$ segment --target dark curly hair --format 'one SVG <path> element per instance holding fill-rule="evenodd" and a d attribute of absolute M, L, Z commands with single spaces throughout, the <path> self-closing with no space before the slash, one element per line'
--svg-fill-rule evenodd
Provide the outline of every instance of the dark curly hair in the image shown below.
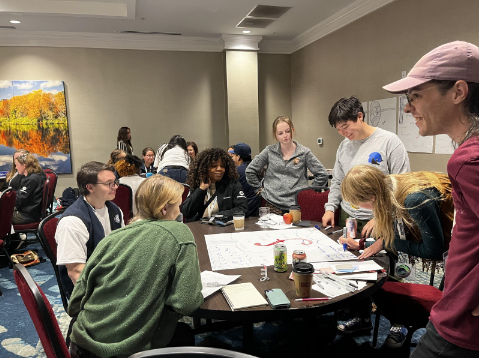
<path fill-rule="evenodd" d="M 225 173 L 220 182 L 224 183 L 226 185 L 233 181 L 238 180 L 239 176 L 237 172 L 236 167 L 230 155 L 228 155 L 226 151 L 220 148 L 208 148 L 199 153 L 190 166 L 188 177 L 186 182 L 190 187 L 192 191 L 199 187 L 201 182 L 205 180 L 208 176 L 208 170 L 216 161 L 221 160 L 225 165 Z"/>

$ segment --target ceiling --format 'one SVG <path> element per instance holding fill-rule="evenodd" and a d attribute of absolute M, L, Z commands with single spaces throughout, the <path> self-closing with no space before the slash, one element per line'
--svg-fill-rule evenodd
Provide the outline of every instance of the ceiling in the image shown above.
<path fill-rule="evenodd" d="M 90 47 L 159 49 L 171 47 L 186 50 L 222 51 L 222 35 L 260 36 L 260 50 L 267 52 L 279 52 L 290 53 L 394 0 L 260 0 L 157 0 L 0 0 L 0 26 L 15 26 L 16 30 L 4 29 L 0 30 L 0 45 L 56 46 L 67 46 Z M 290 7 L 292 8 L 264 29 L 235 27 L 257 4 Z M 121 34 L 121 31 L 164 32 L 181 33 L 181 36 L 132 34 Z M 9 20 L 19 20 L 21 24 L 11 24 Z M 251 30 L 248 35 L 243 34 L 242 30 Z"/>

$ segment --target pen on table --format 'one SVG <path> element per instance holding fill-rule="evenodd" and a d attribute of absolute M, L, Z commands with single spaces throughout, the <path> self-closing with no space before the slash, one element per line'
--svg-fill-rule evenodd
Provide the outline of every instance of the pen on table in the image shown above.
<path fill-rule="evenodd" d="M 344 227 L 343 230 L 343 238 L 346 239 L 347 237 L 347 227 Z M 346 251 L 347 249 L 347 245 L 348 247 L 347 243 L 343 243 L 342 246 L 343 244 L 343 251 Z"/>
<path fill-rule="evenodd" d="M 305 298 L 295 299 L 295 301 L 322 301 L 331 300 L 331 298 L 329 297 L 325 297 L 321 298 Z"/>
<path fill-rule="evenodd" d="M 328 235 L 334 234 L 335 233 L 342 232 L 342 229 L 338 230 L 328 233 Z"/>
<path fill-rule="evenodd" d="M 332 228 L 332 226 L 326 226 L 328 227 L 324 228 L 324 230 L 328 230 Z"/>
<path fill-rule="evenodd" d="M 319 225 L 315 225 L 315 227 L 317 230 L 321 230 L 320 226 Z"/>

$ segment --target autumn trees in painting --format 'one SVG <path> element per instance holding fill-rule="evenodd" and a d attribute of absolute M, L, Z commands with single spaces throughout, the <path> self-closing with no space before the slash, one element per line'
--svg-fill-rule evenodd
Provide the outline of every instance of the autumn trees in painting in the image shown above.
<path fill-rule="evenodd" d="M 0 81 L 0 170 L 7 170 L 11 163 L 11 154 L 22 147 L 37 155 L 41 165 L 55 170 L 59 173 L 71 173 L 70 146 L 66 104 L 64 86 L 62 81 Z"/>

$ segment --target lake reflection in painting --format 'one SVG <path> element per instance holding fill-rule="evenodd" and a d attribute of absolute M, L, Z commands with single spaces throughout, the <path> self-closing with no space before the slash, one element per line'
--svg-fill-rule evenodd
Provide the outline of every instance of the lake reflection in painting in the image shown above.
<path fill-rule="evenodd" d="M 0 81 L 0 171 L 10 170 L 12 165 L 12 157 L 14 152 L 19 149 L 25 149 L 37 156 L 42 168 L 50 168 L 58 173 L 72 173 L 69 135 L 63 81 Z"/>

